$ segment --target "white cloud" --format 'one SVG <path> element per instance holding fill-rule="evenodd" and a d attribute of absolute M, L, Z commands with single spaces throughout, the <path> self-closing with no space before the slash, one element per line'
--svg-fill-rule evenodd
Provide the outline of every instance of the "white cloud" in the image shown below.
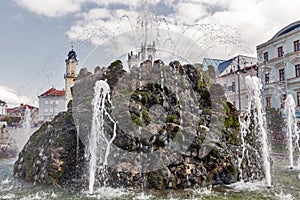
<path fill-rule="evenodd" d="M 72 13 L 80 11 L 80 8 L 84 0 L 15 0 L 19 6 L 20 6 L 26 9 L 39 15 L 41 15 L 49 17 L 59 17 Z"/>
<path fill-rule="evenodd" d="M 57 17 L 76 12 L 75 19 L 67 34 L 71 40 L 83 40 L 91 42 L 98 45 L 104 41 L 127 31 L 133 31 L 143 24 L 138 19 L 138 15 L 152 22 L 152 28 L 158 29 L 158 28 L 181 32 L 187 36 L 204 45 L 209 44 L 210 39 L 212 44 L 220 42 L 223 46 L 218 48 L 220 52 L 216 52 L 211 56 L 226 58 L 240 54 L 249 54 L 255 57 L 255 53 L 256 46 L 268 40 L 278 31 L 282 28 L 295 21 L 299 20 L 299 13 L 300 1 L 296 0 L 249 0 L 241 2 L 240 0 L 147 0 L 143 0 L 138 2 L 130 0 L 111 0 L 109 1 L 101 0 L 16 0 L 19 5 L 32 12 L 42 15 L 52 17 Z M 165 16 L 158 16 L 159 20 L 149 14 L 145 5 L 147 2 L 156 5 L 162 3 L 170 8 Z M 83 4 L 87 5 L 93 3 L 94 7 L 89 10 L 81 10 Z M 208 28 L 206 27 L 198 24 L 208 24 Z M 240 48 L 247 45 L 247 48 Z M 228 43 L 226 46 L 226 36 Z M 247 49 L 252 50 L 249 53 Z M 244 44 L 236 44 L 240 42 Z"/>
<path fill-rule="evenodd" d="M 21 104 L 21 103 L 28 104 L 35 106 L 37 106 L 37 103 L 25 96 L 21 96 L 17 95 L 15 90 L 7 87 L 5 86 L 0 85 L 0 99 L 4 101 L 8 104 L 8 107 L 15 107 Z"/>

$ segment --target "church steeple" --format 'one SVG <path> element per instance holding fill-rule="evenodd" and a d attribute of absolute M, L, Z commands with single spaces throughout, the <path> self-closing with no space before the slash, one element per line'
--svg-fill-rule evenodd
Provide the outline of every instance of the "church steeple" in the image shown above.
<path fill-rule="evenodd" d="M 78 74 L 77 73 L 78 64 L 77 55 L 75 51 L 73 49 L 73 44 L 71 45 L 71 49 L 68 53 L 66 61 L 65 59 L 66 67 L 65 82 L 66 100 L 66 108 L 69 101 L 72 99 L 71 88 L 72 87 L 74 83 L 74 79 L 76 78 Z"/>

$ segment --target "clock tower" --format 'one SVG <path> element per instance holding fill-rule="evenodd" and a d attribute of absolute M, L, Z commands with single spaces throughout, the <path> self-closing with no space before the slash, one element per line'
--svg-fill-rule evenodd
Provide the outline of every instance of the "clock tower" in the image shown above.
<path fill-rule="evenodd" d="M 68 104 L 71 99 L 72 101 L 71 87 L 73 86 L 75 78 L 76 78 L 78 74 L 77 75 L 78 64 L 77 55 L 75 51 L 73 49 L 73 44 L 72 47 L 71 51 L 69 51 L 67 58 L 65 61 L 66 65 L 65 83 L 65 96 L 66 110 L 67 108 L 67 104 Z"/>

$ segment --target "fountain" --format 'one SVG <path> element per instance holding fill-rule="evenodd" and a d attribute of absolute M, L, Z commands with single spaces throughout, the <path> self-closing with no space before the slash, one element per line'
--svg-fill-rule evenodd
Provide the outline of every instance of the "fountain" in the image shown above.
<path fill-rule="evenodd" d="M 293 169 L 294 165 L 294 150 L 297 149 L 299 153 L 299 130 L 298 130 L 296 118 L 295 113 L 295 107 L 296 107 L 294 99 L 292 95 L 290 93 L 285 100 L 285 105 L 284 110 L 287 117 L 286 116 L 287 131 L 286 135 L 287 137 L 289 157 L 289 165 L 290 169 Z M 295 142 L 294 140 L 295 138 Z"/>
<path fill-rule="evenodd" d="M 246 76 L 245 79 L 246 84 L 249 91 L 249 101 L 254 108 L 253 110 L 254 112 L 254 122 L 257 126 L 257 135 L 260 139 L 261 144 L 261 148 L 263 163 L 267 187 L 270 188 L 271 186 L 271 170 L 270 159 L 267 134 L 265 126 L 265 119 L 263 107 L 262 105 L 261 94 L 262 85 L 257 77 Z M 249 113 L 249 108 L 248 111 Z"/>
<path fill-rule="evenodd" d="M 26 106 L 24 113 L 24 115 L 21 123 L 21 127 L 10 131 L 12 132 L 11 135 L 14 140 L 15 140 L 16 144 L 16 146 L 19 152 L 23 149 L 24 146 L 27 142 L 34 131 L 38 129 L 37 128 L 33 128 L 32 125 L 32 123 L 31 110 Z"/>
<path fill-rule="evenodd" d="M 141 65 L 133 67 L 127 73 L 121 61 L 114 62 L 106 68 L 96 67 L 93 74 L 86 69 L 81 70 L 72 89 L 73 95 L 72 109 L 60 114 L 51 122 L 45 124 L 34 135 L 24 148 L 15 164 L 14 171 L 15 176 L 39 184 L 72 187 L 68 180 L 74 176 L 87 185 L 89 195 L 100 195 L 100 198 L 108 198 L 108 193 L 117 193 L 119 188 L 132 188 L 141 189 L 148 188 L 153 189 L 148 196 L 165 195 L 160 192 L 171 188 L 172 198 L 203 197 L 203 193 L 198 195 L 196 189 L 186 190 L 175 190 L 179 188 L 210 188 L 208 195 L 212 194 L 212 185 L 219 185 L 221 197 L 234 197 L 234 192 L 228 191 L 220 185 L 229 184 L 239 180 L 244 181 L 244 170 L 249 172 L 247 176 L 256 178 L 259 177 L 250 173 L 260 167 L 255 165 L 255 156 L 260 157 L 259 152 L 263 152 L 262 156 L 264 172 L 268 188 L 272 187 L 270 159 L 260 93 L 261 85 L 256 77 L 246 79 L 249 85 L 251 106 L 248 107 L 247 118 L 238 117 L 233 106 L 223 99 L 223 88 L 211 80 L 208 72 L 189 64 L 181 64 L 178 60 L 164 66 L 162 60 L 140 61 Z M 128 50 L 135 49 L 142 41 L 145 45 L 154 38 L 159 50 L 169 50 L 172 59 L 184 58 L 184 61 L 196 61 L 204 51 L 203 45 L 194 45 L 194 41 L 186 38 L 181 34 L 174 34 L 176 38 L 170 38 L 173 32 L 168 29 L 152 35 L 155 31 L 159 32 L 158 27 L 154 31 L 149 28 L 152 24 L 152 15 L 146 23 L 138 22 L 144 25 L 141 31 L 135 31 L 113 38 L 99 48 L 103 53 L 95 51 L 92 57 L 98 62 L 100 56 L 113 52 L 113 59 L 121 57 L 125 53 L 110 45 L 137 35 L 138 39 L 128 40 L 134 43 Z M 253 121 L 256 126 L 253 131 L 258 138 L 261 151 L 249 139 L 250 126 Z M 59 191 L 54 197 L 86 198 L 86 193 L 66 194 Z M 139 196 L 138 190 L 134 190 L 133 195 L 127 193 L 120 196 L 127 198 Z M 237 192 L 240 196 L 252 194 L 247 189 L 241 192 Z M 36 193 L 43 198 L 51 195 Z M 211 37 L 205 41 L 204 46 L 210 42 Z M 82 169 L 87 162 L 87 172 Z M 110 186 L 118 188 L 111 192 Z M 277 195 L 270 190 L 272 198 Z M 254 192 L 264 196 L 265 192 Z M 193 56 L 190 49 L 197 51 Z M 81 160 L 85 151 L 85 161 Z M 82 177 L 76 177 L 82 172 Z M 279 185 L 274 185 L 275 191 Z M 237 125 L 240 121 L 241 128 Z"/>
<path fill-rule="evenodd" d="M 108 113 L 107 113 L 105 109 L 105 105 L 107 98 L 109 102 L 109 96 L 110 88 L 107 82 L 101 80 L 96 82 L 94 88 L 95 92 L 92 104 L 94 105 L 93 112 L 93 116 L 91 134 L 89 140 L 89 147 L 88 145 L 90 155 L 89 168 L 89 193 L 92 194 L 94 193 L 94 188 L 95 178 L 97 167 L 102 169 L 102 174 L 106 175 L 105 171 L 107 164 L 110 151 L 110 147 L 113 141 L 116 136 L 115 127 L 115 123 Z M 108 138 L 106 134 L 107 134 L 104 127 L 104 116 L 106 115 L 110 117 L 108 118 L 114 122 L 114 132 L 112 138 Z M 105 186 L 105 180 L 104 183 Z"/>

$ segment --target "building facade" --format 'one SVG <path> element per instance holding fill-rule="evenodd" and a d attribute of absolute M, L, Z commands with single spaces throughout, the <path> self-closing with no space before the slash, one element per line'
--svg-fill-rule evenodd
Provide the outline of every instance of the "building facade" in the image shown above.
<path fill-rule="evenodd" d="M 9 124 L 11 126 L 17 126 L 15 127 L 21 126 L 25 116 L 26 109 L 28 109 L 30 110 L 30 114 L 32 126 L 36 126 L 38 125 L 39 113 L 39 108 L 26 104 L 19 104 L 21 105 L 13 108 L 7 108 L 7 117 L 13 119 Z M 13 123 L 13 124 L 11 123 L 12 121 Z"/>
<path fill-rule="evenodd" d="M 0 100 L 0 116 L 6 116 L 7 112 L 7 103 L 4 101 Z"/>
<path fill-rule="evenodd" d="M 300 20 L 285 27 L 275 34 L 271 39 L 264 43 L 257 46 L 257 52 L 259 71 L 259 75 L 262 81 L 263 85 L 263 91 L 264 105 L 267 107 L 279 108 L 283 108 L 285 99 L 288 94 L 292 95 L 295 101 L 297 110 L 296 114 L 300 115 Z"/>
<path fill-rule="evenodd" d="M 257 76 L 256 58 L 240 55 L 225 61 L 219 64 L 218 69 L 218 74 L 216 81 L 220 84 L 224 86 L 226 96 L 228 101 L 232 103 L 236 108 L 237 110 L 241 111 L 245 111 L 248 106 L 248 91 L 247 87 L 245 83 L 245 76 Z"/>
<path fill-rule="evenodd" d="M 155 57 L 156 49 L 154 40 L 152 44 L 145 45 L 147 44 L 141 44 L 141 48 L 139 52 L 136 54 L 132 53 L 134 52 L 132 50 L 128 55 L 127 61 L 129 69 L 130 69 L 135 66 L 140 66 L 140 63 L 146 60 L 148 60 L 152 62 Z"/>
<path fill-rule="evenodd" d="M 39 100 L 39 121 L 42 122 L 46 121 L 50 121 L 60 112 L 65 110 L 65 94 L 66 94 L 65 90 L 57 90 L 53 87 L 51 88 L 42 94 L 38 96 Z"/>

